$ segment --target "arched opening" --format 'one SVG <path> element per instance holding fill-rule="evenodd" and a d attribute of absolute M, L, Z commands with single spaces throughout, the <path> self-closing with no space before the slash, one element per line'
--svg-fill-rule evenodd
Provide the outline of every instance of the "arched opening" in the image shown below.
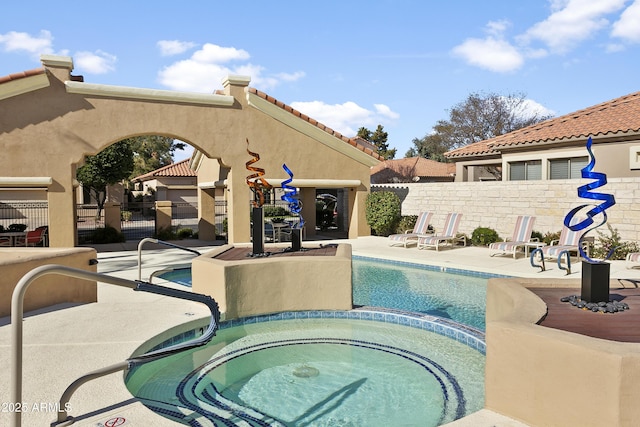
<path fill-rule="evenodd" d="M 149 237 L 156 237 L 167 239 L 198 237 L 198 207 L 197 174 L 191 169 L 190 161 L 194 148 L 187 143 L 173 137 L 157 134 L 145 134 L 125 138 L 110 145 L 95 155 L 85 157 L 83 164 L 77 165 L 76 172 L 77 187 L 75 196 L 76 210 L 77 240 L 79 244 L 94 243 L 112 243 L 114 239 L 131 241 Z M 157 203 L 162 203 L 163 207 L 170 210 L 170 218 L 159 228 L 157 221 Z"/>

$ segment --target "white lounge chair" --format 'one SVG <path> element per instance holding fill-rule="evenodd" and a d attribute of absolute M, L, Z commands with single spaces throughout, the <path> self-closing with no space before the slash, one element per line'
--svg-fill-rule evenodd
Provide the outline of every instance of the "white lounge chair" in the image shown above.
<path fill-rule="evenodd" d="M 541 246 L 531 252 L 531 256 L 530 261 L 532 266 L 541 268 L 541 272 L 546 270 L 545 259 L 555 259 L 560 269 L 566 270 L 569 275 L 571 272 L 570 254 L 575 253 L 579 258 L 580 254 L 580 238 L 583 234 L 577 231 L 573 231 L 564 225 L 558 240 L 551 241 L 549 245 L 545 246 Z M 562 257 L 565 253 L 567 257 L 567 264 L 566 268 L 561 267 Z M 584 251 L 588 256 L 588 243 L 584 241 Z M 538 254 L 540 254 L 539 258 L 541 265 L 535 264 Z M 575 223 L 582 221 L 578 219 Z"/>
<path fill-rule="evenodd" d="M 418 249 L 431 248 L 435 248 L 437 252 L 442 244 L 449 244 L 453 245 L 453 243 L 461 239 L 466 241 L 465 237 L 459 238 L 457 236 L 457 232 L 462 214 L 458 213 L 449 213 L 446 218 L 444 227 L 441 233 L 432 235 L 423 235 L 418 237 L 417 244 Z"/>
<path fill-rule="evenodd" d="M 502 242 L 494 242 L 489 245 L 490 252 L 490 256 L 501 254 L 512 254 L 514 260 L 517 256 L 517 252 L 520 247 L 524 248 L 525 256 L 528 255 L 528 248 L 532 242 L 531 237 L 533 226 L 537 217 L 531 216 L 526 216 L 522 215 L 517 217 L 516 223 L 513 234 L 510 240 Z"/>
<path fill-rule="evenodd" d="M 413 244 L 417 243 L 418 237 L 421 235 L 425 235 L 429 233 L 428 229 L 430 220 L 433 214 L 432 212 L 420 212 L 417 218 L 414 228 L 411 230 L 406 230 L 405 233 L 388 235 L 390 246 L 402 245 L 406 248 L 409 244 Z"/>
<path fill-rule="evenodd" d="M 630 269 L 638 267 L 640 267 L 640 252 L 637 252 L 633 253 L 628 253 L 626 257 L 626 268 Z"/>

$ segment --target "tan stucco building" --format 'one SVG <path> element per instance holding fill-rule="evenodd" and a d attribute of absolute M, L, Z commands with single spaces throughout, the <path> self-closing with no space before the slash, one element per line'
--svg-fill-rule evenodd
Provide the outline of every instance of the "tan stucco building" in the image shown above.
<path fill-rule="evenodd" d="M 228 237 L 230 243 L 250 241 L 250 202 L 252 194 L 245 178 L 253 172 L 246 169 L 246 163 L 253 158 L 247 152 L 247 139 L 251 150 L 260 155 L 260 161 L 252 165 L 265 170 L 265 177 L 275 187 L 288 177 L 281 165 L 286 164 L 294 174 L 293 185 L 299 188 L 309 237 L 314 233 L 316 188 L 343 188 L 349 193 L 346 211 L 349 238 L 368 235 L 370 231 L 365 219 L 365 198 L 369 191 L 370 168 L 379 162 L 380 157 L 369 148 L 328 128 L 264 93 L 249 87 L 250 78 L 242 76 L 229 76 L 223 82 L 223 90 L 210 94 L 189 93 L 85 83 L 82 77 L 72 76 L 73 62 L 71 57 L 42 55 L 42 68 L 11 75 L 0 79 L 0 200 L 10 193 L 30 191 L 34 199 L 47 199 L 49 212 L 49 240 L 51 246 L 63 247 L 76 245 L 75 172 L 86 155 L 96 154 L 111 144 L 129 137 L 152 134 L 168 136 L 186 142 L 197 149 L 192 166 L 198 172 L 199 232 L 202 239 L 215 238 L 215 224 L 208 218 L 212 214 L 216 191 L 223 192 L 228 205 L 229 224 Z"/>
<path fill-rule="evenodd" d="M 581 178 L 580 171 L 588 162 L 588 155 L 585 147 L 587 139 L 591 136 L 593 144 L 592 150 L 597 162 L 597 171 L 604 173 L 611 178 L 640 178 L 640 92 L 636 92 L 574 112 L 538 123 L 497 137 L 464 146 L 445 153 L 446 158 L 456 163 L 456 181 L 477 181 L 495 179 L 486 170 L 497 171 L 502 181 L 537 181 Z"/>

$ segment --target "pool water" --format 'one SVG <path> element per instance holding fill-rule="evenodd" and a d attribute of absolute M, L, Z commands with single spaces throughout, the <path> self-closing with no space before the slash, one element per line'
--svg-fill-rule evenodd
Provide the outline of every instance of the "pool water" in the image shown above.
<path fill-rule="evenodd" d="M 206 346 L 134 367 L 127 375 L 127 388 L 149 408 L 173 420 L 187 425 L 312 426 L 438 426 L 482 409 L 484 401 L 484 353 L 473 345 L 452 338 L 456 330 L 436 320 L 387 314 L 368 310 L 356 310 L 351 312 L 312 312 L 283 314 L 278 317 L 266 316 L 224 323 L 214 339 Z M 475 337 L 461 337 L 474 343 Z M 312 318 L 312 314 L 332 317 Z"/>
<path fill-rule="evenodd" d="M 382 307 L 427 314 L 446 318 L 481 330 L 485 330 L 485 317 L 486 283 L 488 275 L 481 277 L 462 274 L 452 274 L 436 270 L 432 267 L 406 263 L 396 263 L 364 258 L 354 258 L 352 262 L 353 302 L 355 306 L 365 306 Z M 191 269 L 180 269 L 162 274 L 158 277 L 191 287 Z"/>
<path fill-rule="evenodd" d="M 431 267 L 420 266 L 415 264 L 385 262 L 381 260 L 369 260 L 362 258 L 352 260 L 353 301 L 355 305 L 383 307 L 428 314 L 445 318 L 483 330 L 485 329 L 486 286 L 487 278 L 462 274 L 453 274 L 435 270 Z"/>

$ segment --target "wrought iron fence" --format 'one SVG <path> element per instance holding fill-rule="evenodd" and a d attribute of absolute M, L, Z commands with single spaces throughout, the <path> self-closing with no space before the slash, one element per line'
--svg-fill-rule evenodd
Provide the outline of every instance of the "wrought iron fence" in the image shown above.
<path fill-rule="evenodd" d="M 198 229 L 198 205 L 186 202 L 172 202 L 172 227 L 177 230 L 182 229 L 191 229 L 194 234 Z"/>
<path fill-rule="evenodd" d="M 214 214 L 214 222 L 216 229 L 216 235 L 221 236 L 226 236 L 228 232 L 228 220 L 227 201 L 215 201 Z"/>
<path fill-rule="evenodd" d="M 104 227 L 104 211 L 99 211 L 97 204 L 78 204 L 76 207 L 78 243 L 83 244 L 91 241 L 91 237 L 96 229 Z"/>
<path fill-rule="evenodd" d="M 8 229 L 11 224 L 20 224 L 24 226 L 25 230 L 32 230 L 38 227 L 48 225 L 48 201 L 14 201 L 4 200 L 0 202 L 0 225 L 4 230 Z"/>
<path fill-rule="evenodd" d="M 121 230 L 127 240 L 131 240 L 140 239 L 148 237 L 152 237 L 155 233 L 156 216 L 155 201 L 143 201 L 141 202 L 129 202 L 121 207 Z"/>

